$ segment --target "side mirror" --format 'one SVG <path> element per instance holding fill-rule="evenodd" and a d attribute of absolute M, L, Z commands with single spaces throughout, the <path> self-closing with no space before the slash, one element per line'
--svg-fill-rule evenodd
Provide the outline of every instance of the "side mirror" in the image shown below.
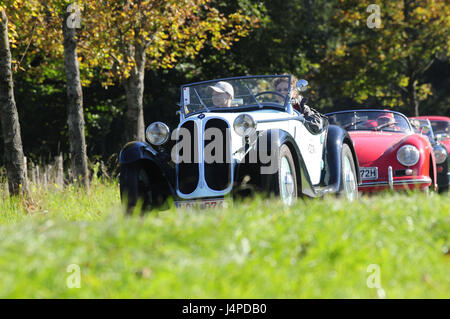
<path fill-rule="evenodd" d="M 303 92 L 307 90 L 308 85 L 308 81 L 304 80 L 305 79 L 301 79 L 297 82 L 296 87 L 299 92 Z"/>

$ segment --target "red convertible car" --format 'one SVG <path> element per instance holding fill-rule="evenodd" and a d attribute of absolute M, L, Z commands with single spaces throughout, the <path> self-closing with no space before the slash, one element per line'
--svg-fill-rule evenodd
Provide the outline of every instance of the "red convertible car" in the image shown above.
<path fill-rule="evenodd" d="M 386 110 L 349 110 L 327 114 L 330 124 L 338 125 L 347 130 L 353 141 L 359 162 L 362 183 L 358 186 L 360 192 L 372 192 L 387 189 L 413 189 L 418 188 L 424 190 L 437 189 L 436 167 L 433 149 L 428 139 L 424 136 L 415 133 L 408 119 L 402 113 Z"/>

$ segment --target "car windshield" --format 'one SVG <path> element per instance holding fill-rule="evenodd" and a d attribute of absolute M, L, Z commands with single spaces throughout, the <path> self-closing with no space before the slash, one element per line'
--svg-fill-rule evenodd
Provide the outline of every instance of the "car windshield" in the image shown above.
<path fill-rule="evenodd" d="M 435 134 L 443 134 L 447 136 L 450 136 L 450 122 L 444 121 L 430 120 L 431 124 L 432 127 Z"/>
<path fill-rule="evenodd" d="M 361 130 L 374 131 L 383 131 L 396 132 L 409 133 L 411 132 L 411 128 L 407 119 L 403 115 L 385 110 L 373 111 L 348 111 L 328 114 L 330 124 L 338 125 L 349 131 L 357 131 Z"/>
<path fill-rule="evenodd" d="M 191 84 L 182 86 L 181 99 L 181 105 L 182 109 L 186 115 L 190 115 L 194 113 L 209 111 L 226 111 L 244 109 L 253 107 L 260 108 L 267 106 L 284 109 L 289 101 L 288 96 L 288 92 L 290 92 L 290 75 L 284 75 L 282 76 L 260 76 L 240 77 L 228 79 L 209 81 Z"/>

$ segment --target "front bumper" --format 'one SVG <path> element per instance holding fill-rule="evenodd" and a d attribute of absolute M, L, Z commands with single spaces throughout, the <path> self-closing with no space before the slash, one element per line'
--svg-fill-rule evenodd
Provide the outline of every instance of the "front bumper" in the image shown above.
<path fill-rule="evenodd" d="M 394 177 L 392 168 L 390 165 L 388 168 L 388 179 L 383 181 L 363 182 L 358 186 L 360 192 L 372 192 L 384 190 L 389 189 L 402 190 L 425 189 L 432 186 L 432 179 L 428 176 L 412 176 Z"/>

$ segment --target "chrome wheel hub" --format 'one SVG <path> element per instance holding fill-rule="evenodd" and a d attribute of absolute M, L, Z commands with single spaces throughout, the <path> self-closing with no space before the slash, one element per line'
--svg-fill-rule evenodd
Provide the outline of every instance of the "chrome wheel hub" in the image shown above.
<path fill-rule="evenodd" d="M 295 192 L 294 178 L 293 180 L 291 168 L 288 161 L 286 157 L 282 157 L 281 161 L 280 170 L 280 194 L 283 201 L 286 205 L 291 205 L 295 197 L 294 190 Z"/>
<path fill-rule="evenodd" d="M 356 194 L 357 190 L 356 179 L 353 172 L 350 161 L 347 156 L 346 158 L 345 156 L 344 163 L 343 171 L 344 179 L 344 188 L 346 196 L 349 201 L 352 201 L 356 199 Z"/>

